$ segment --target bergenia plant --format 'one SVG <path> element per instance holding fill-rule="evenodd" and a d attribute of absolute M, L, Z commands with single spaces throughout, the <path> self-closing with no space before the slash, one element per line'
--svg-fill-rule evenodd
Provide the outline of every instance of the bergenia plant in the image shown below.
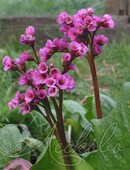
<path fill-rule="evenodd" d="M 71 169 L 71 157 L 68 156 L 67 147 L 69 143 L 66 139 L 64 124 L 63 109 L 63 103 L 64 93 L 70 93 L 75 86 L 75 81 L 73 77 L 69 74 L 70 70 L 75 71 L 76 67 L 72 62 L 78 58 L 84 59 L 84 63 L 88 60 L 92 76 L 96 108 L 97 118 L 100 119 L 102 118 L 102 113 L 101 108 L 99 91 L 98 82 L 95 65 L 95 58 L 102 53 L 102 47 L 108 42 L 108 38 L 105 35 L 97 34 L 98 29 L 113 28 L 114 26 L 114 22 L 111 16 L 107 14 L 103 16 L 96 16 L 92 8 L 78 10 L 76 14 L 72 16 L 64 11 L 59 14 L 57 21 L 61 26 L 60 31 L 64 33 L 63 38 L 56 38 L 53 40 L 48 39 L 44 47 L 40 48 L 39 53 L 36 52 L 35 47 L 35 28 L 32 26 L 27 27 L 24 34 L 22 36 L 21 34 L 20 43 L 28 46 L 33 49 L 34 56 L 33 56 L 26 52 L 22 52 L 19 58 L 17 58 L 14 60 L 7 56 L 3 59 L 4 70 L 6 71 L 11 70 L 19 72 L 18 82 L 19 86 L 26 86 L 27 88 L 24 94 L 17 90 L 15 97 L 11 99 L 8 105 L 11 110 L 20 106 L 21 113 L 25 115 L 30 113 L 33 109 L 43 115 L 50 125 L 54 132 L 55 136 L 59 143 L 61 143 L 62 153 L 64 156 L 64 161 L 67 169 Z M 55 67 L 55 63 L 48 62 L 56 53 L 60 53 L 62 60 L 62 69 Z M 27 70 L 26 63 L 29 62 L 34 62 L 38 68 L 34 69 L 33 67 Z M 55 109 L 56 117 L 52 111 L 51 104 L 52 103 Z M 55 55 L 55 60 L 59 60 L 58 59 Z M 42 106 L 46 112 L 43 112 Z"/>

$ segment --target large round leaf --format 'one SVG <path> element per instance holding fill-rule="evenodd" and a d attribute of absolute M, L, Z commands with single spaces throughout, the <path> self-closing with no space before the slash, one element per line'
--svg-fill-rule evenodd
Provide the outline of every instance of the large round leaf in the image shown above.
<path fill-rule="evenodd" d="M 130 83 L 125 83 L 124 85 L 124 89 L 121 96 L 121 99 L 115 110 L 110 114 L 106 117 L 100 120 L 95 119 L 93 120 L 92 121 L 97 144 L 97 153 L 95 153 L 95 158 L 96 156 L 95 163 L 93 159 L 93 164 L 97 165 L 96 169 L 101 170 L 126 170 L 130 169 L 130 139 L 130 89 Z"/>
<path fill-rule="evenodd" d="M 63 158 L 62 151 L 61 151 L 59 143 L 55 139 L 51 141 L 46 152 L 38 163 L 37 163 L 30 169 L 33 170 L 41 170 L 39 169 L 46 170 L 66 170 L 66 169 Z M 93 168 L 86 162 L 82 159 L 70 148 L 70 152 L 73 168 L 71 169 L 76 170 L 93 170 Z"/>

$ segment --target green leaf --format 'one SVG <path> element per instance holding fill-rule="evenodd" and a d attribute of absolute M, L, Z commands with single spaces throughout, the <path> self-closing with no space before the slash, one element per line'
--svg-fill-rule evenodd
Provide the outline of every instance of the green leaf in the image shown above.
<path fill-rule="evenodd" d="M 110 97 L 104 94 L 100 94 L 100 96 L 102 111 L 103 117 L 104 117 L 110 114 L 112 111 L 116 106 L 116 102 Z M 85 108 L 87 112 L 86 112 L 85 116 L 89 121 L 97 117 L 96 116 L 95 101 L 94 99 L 91 95 L 89 98 L 88 96 L 85 100 L 84 108 Z"/>
<path fill-rule="evenodd" d="M 17 154 L 20 153 L 22 150 L 22 144 L 21 140 L 22 136 L 17 126 L 12 124 L 11 124 L 4 126 L 0 131 L 0 151 L 6 155 L 10 156 L 14 155 L 13 156 L 19 155 Z"/>
<path fill-rule="evenodd" d="M 0 170 L 2 170 L 5 165 L 11 160 L 14 158 L 10 158 L 4 155 L 0 152 Z"/>
<path fill-rule="evenodd" d="M 116 102 L 110 97 L 104 94 L 100 94 L 100 98 L 102 111 L 103 117 L 104 117 L 110 114 L 116 107 Z M 93 107 L 92 112 L 93 118 L 94 118 L 98 117 L 96 115 L 95 100 L 93 98 Z"/>
<path fill-rule="evenodd" d="M 20 157 L 22 158 L 26 158 L 28 161 L 30 158 L 30 151 L 25 144 L 24 146 L 23 143 L 23 139 L 28 137 L 30 134 L 26 125 L 22 124 L 14 125 L 16 124 L 9 124 L 0 129 L 0 154 L 2 155 L 1 158 L 2 160 L 0 161 L 4 163 L 2 164 L 9 163 L 5 160 L 12 160 Z"/>
<path fill-rule="evenodd" d="M 89 150 L 90 145 L 91 147 L 94 141 L 94 136 L 92 126 L 93 125 L 89 124 L 84 128 L 81 126 L 79 121 L 75 121 L 71 119 L 67 119 L 66 121 L 67 125 L 71 126 L 71 131 L 70 136 L 71 142 L 69 143 L 73 144 L 73 149 L 78 153 L 84 153 L 88 148 Z"/>
<path fill-rule="evenodd" d="M 76 121 L 72 119 L 67 119 L 66 122 L 67 126 L 71 126 L 71 139 L 76 142 L 79 137 L 80 133 L 83 131 L 83 127 L 81 126 L 79 121 Z"/>
<path fill-rule="evenodd" d="M 115 110 L 116 104 L 116 102 L 110 97 L 104 94 L 100 94 L 101 105 L 102 109 L 103 117 L 104 117 L 110 114 L 111 113 L 114 108 Z"/>
<path fill-rule="evenodd" d="M 63 103 L 64 106 L 66 111 L 69 112 L 70 118 L 73 118 L 71 116 L 75 114 L 75 113 L 79 113 L 81 123 L 83 127 L 87 127 L 86 126 L 89 122 L 88 121 L 85 117 L 86 110 L 85 109 L 82 105 L 77 102 L 76 102 L 72 100 L 64 100 Z"/>
<path fill-rule="evenodd" d="M 43 142 L 42 142 L 39 140 L 33 138 L 27 137 L 28 138 L 24 138 L 23 141 L 29 148 L 31 150 L 36 150 L 36 149 L 41 152 L 42 152 L 43 148 L 44 147 Z"/>
<path fill-rule="evenodd" d="M 84 153 L 86 154 L 82 154 L 83 157 L 85 161 L 86 161 L 91 165 L 93 165 L 91 166 L 95 169 L 97 169 L 98 165 L 98 161 L 100 161 L 96 158 L 98 158 L 98 154 L 96 149 L 95 151 L 89 152 Z"/>
<path fill-rule="evenodd" d="M 80 106 L 82 105 L 80 104 L 79 103 L 72 100 L 64 100 L 64 103 L 63 101 L 64 106 L 66 109 L 68 111 L 72 113 L 77 113 L 77 112 L 84 115 L 86 112 L 84 108 L 85 107 Z"/>
<path fill-rule="evenodd" d="M 64 163 L 62 152 L 60 148 L 60 146 L 58 142 L 56 141 L 58 140 L 52 140 L 46 152 L 43 156 L 41 160 L 30 169 L 33 170 L 41 170 L 39 169 L 45 170 L 43 169 L 48 170 L 66 170 Z M 86 162 L 82 159 L 71 149 L 70 148 L 70 153 L 72 161 L 73 169 L 74 170 L 80 170 L 78 169 L 87 170 L 85 169 L 89 170 L 93 170 L 93 168 Z"/>
<path fill-rule="evenodd" d="M 130 159 L 129 161 L 130 155 L 130 139 L 129 141 L 130 135 L 130 83 L 126 83 L 125 82 L 123 91 L 121 95 L 121 99 L 117 106 L 117 108 L 110 114 L 104 118 L 100 120 L 92 120 L 93 126 L 94 131 L 97 144 L 98 154 L 96 162 L 98 159 L 98 165 L 97 169 L 102 170 L 125 170 L 130 169 Z"/>
<path fill-rule="evenodd" d="M 85 105 L 84 106 L 87 112 L 86 112 L 85 116 L 87 119 L 89 121 L 94 118 L 95 118 L 93 111 L 93 96 L 89 96 L 91 97 L 87 97 L 85 100 Z"/>

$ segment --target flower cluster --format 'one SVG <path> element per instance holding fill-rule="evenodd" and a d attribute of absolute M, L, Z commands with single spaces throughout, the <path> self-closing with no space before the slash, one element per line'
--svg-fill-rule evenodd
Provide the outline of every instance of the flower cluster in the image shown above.
<path fill-rule="evenodd" d="M 34 69 L 30 69 L 26 72 L 21 75 L 18 79 L 18 83 L 20 86 L 24 86 L 26 85 L 31 86 L 26 90 L 25 94 L 22 94 L 18 91 L 13 99 L 12 98 L 8 105 L 10 109 L 16 108 L 20 105 L 21 111 L 22 109 L 22 114 L 26 114 L 28 113 L 35 108 L 38 103 L 44 101 L 42 100 L 46 99 L 47 95 L 51 97 L 55 97 L 58 91 L 58 89 L 65 90 L 68 92 L 74 88 L 75 84 L 74 80 L 68 73 L 62 74 L 60 74 L 60 70 L 51 65 L 50 67 L 47 66 L 45 62 L 42 62 L 38 65 L 38 69 L 32 70 Z"/>
<path fill-rule="evenodd" d="M 44 47 L 39 49 L 39 53 L 40 57 L 38 57 L 34 47 L 35 39 L 35 30 L 33 26 L 29 26 L 25 31 L 25 34 L 21 35 L 20 42 L 22 44 L 28 45 L 32 47 L 34 54 L 34 58 L 26 52 L 22 52 L 19 58 L 17 58 L 14 60 L 7 56 L 3 59 L 4 71 L 11 70 L 17 70 L 21 74 L 18 79 L 18 83 L 21 87 L 26 85 L 29 87 L 23 95 L 19 90 L 16 94 L 14 98 L 10 101 L 8 105 L 10 109 L 16 108 L 20 105 L 21 111 L 22 109 L 22 114 L 26 114 L 37 107 L 41 103 L 43 104 L 47 97 L 51 97 L 52 98 L 56 96 L 59 90 L 64 90 L 69 92 L 75 87 L 75 83 L 73 78 L 69 75 L 68 70 L 75 70 L 76 66 L 72 62 L 78 57 L 84 58 L 85 55 L 90 58 L 95 56 L 101 54 L 102 50 L 102 46 L 108 42 L 108 38 L 103 35 L 96 35 L 97 30 L 100 28 L 114 28 L 114 23 L 110 15 L 106 14 L 102 17 L 94 15 L 94 11 L 91 7 L 87 9 L 82 9 L 77 12 L 74 16 L 70 16 L 66 11 L 60 13 L 57 19 L 58 23 L 62 25 L 60 29 L 64 34 L 64 35 L 69 37 L 71 41 L 70 42 L 64 37 L 60 39 L 56 38 L 53 40 L 47 40 Z M 53 54 L 61 52 L 62 60 L 62 70 L 60 70 L 52 64 L 48 65 L 48 61 L 52 56 Z M 37 65 L 37 69 L 31 69 L 26 70 L 26 61 L 34 61 Z"/>
<path fill-rule="evenodd" d="M 18 84 L 21 86 L 25 86 L 25 85 L 29 86 L 29 87 L 23 95 L 19 90 L 16 94 L 14 98 L 12 98 L 8 105 L 10 109 L 16 108 L 20 105 L 21 111 L 22 109 L 22 114 L 26 114 L 28 113 L 36 107 L 38 103 L 42 102 L 48 97 L 46 96 L 55 97 L 59 89 L 61 90 L 65 90 L 69 92 L 74 88 L 75 84 L 74 79 L 67 73 L 60 73 L 60 71 L 57 67 L 56 69 L 52 63 L 49 67 L 47 64 L 48 56 L 53 54 L 59 50 L 63 51 L 61 50 L 67 49 L 68 45 L 68 43 L 66 39 L 60 39 L 56 38 L 53 42 L 50 40 L 48 40 L 44 48 L 40 49 L 40 54 L 41 62 L 37 63 L 37 69 L 30 69 L 26 71 L 26 61 L 35 61 L 35 60 L 31 55 L 26 52 L 22 52 L 19 58 L 14 59 L 16 60 L 11 59 L 8 55 L 3 60 L 4 69 L 5 71 L 14 69 L 21 73 L 21 74 L 18 79 Z M 32 32 L 31 31 L 35 32 L 34 28 L 30 31 L 30 26 L 26 29 L 25 33 L 31 34 Z M 68 61 L 64 54 L 64 58 L 67 62 Z M 48 55 L 47 51 L 49 51 Z"/>
<path fill-rule="evenodd" d="M 21 35 L 20 42 L 21 44 L 25 44 L 31 46 L 33 46 L 35 41 L 35 30 L 33 26 L 29 26 L 25 31 L 25 34 Z"/>
<path fill-rule="evenodd" d="M 81 57 L 83 58 L 86 53 L 87 55 L 88 49 L 88 47 L 83 43 L 78 43 L 77 41 L 73 41 L 69 43 L 68 42 L 65 38 L 60 39 L 56 38 L 52 41 L 53 40 L 47 40 L 47 41 L 45 45 L 45 47 L 44 47 L 39 50 L 40 58 L 42 62 L 47 62 L 51 57 L 54 53 L 58 52 L 62 52 L 62 56 L 63 62 L 62 61 L 63 68 L 62 72 L 64 72 L 64 73 L 69 71 L 70 70 L 75 70 L 76 68 L 72 63 L 72 62 L 75 58 L 80 56 Z"/>
<path fill-rule="evenodd" d="M 94 36 L 93 46 L 94 50 L 94 54 L 97 55 L 101 54 L 102 52 L 102 46 L 108 42 L 108 38 L 103 35 L 96 35 L 98 36 Z"/>
<path fill-rule="evenodd" d="M 2 62 L 4 66 L 4 71 L 13 70 L 11 69 L 15 68 L 14 62 L 9 56 L 5 56 L 5 57 L 2 61 Z"/>
<path fill-rule="evenodd" d="M 26 63 L 25 65 L 26 61 L 33 61 L 33 59 L 31 55 L 26 52 L 22 52 L 19 58 L 17 58 L 14 60 L 9 57 L 10 56 L 5 56 L 3 60 L 2 61 L 2 62 L 4 66 L 4 71 L 13 70 L 17 70 L 23 72 L 21 71 L 26 71 Z"/>
<path fill-rule="evenodd" d="M 77 12 L 74 16 L 71 16 L 66 12 L 65 11 L 60 13 L 60 15 L 58 17 L 57 22 L 63 26 L 60 29 L 65 35 L 69 37 L 72 41 L 77 39 L 84 35 L 85 34 L 89 32 L 94 32 L 101 27 L 102 28 L 113 28 L 114 26 L 114 21 L 113 21 L 111 16 L 107 14 L 106 13 L 103 17 L 99 16 L 95 16 L 94 14 L 94 10 L 91 8 L 87 8 L 89 9 L 82 9 Z"/>
<path fill-rule="evenodd" d="M 55 38 L 52 42 L 49 38 L 49 41 L 48 39 L 45 45 L 45 47 L 41 48 L 39 51 L 41 61 L 45 62 L 49 59 L 50 59 L 51 56 L 55 53 L 59 51 L 63 51 L 67 49 L 68 45 L 68 41 L 64 38 L 58 39 L 59 38 Z"/>
<path fill-rule="evenodd" d="M 91 43 L 95 44 L 94 45 L 94 54 L 95 56 L 99 54 L 101 54 L 102 49 L 102 45 L 103 45 L 108 42 L 108 38 L 103 35 L 98 35 L 98 37 L 94 39 L 93 40 L 94 36 L 99 28 L 113 28 L 115 24 L 111 16 L 107 14 L 106 13 L 103 17 L 94 15 L 94 10 L 91 8 L 87 8 L 89 9 L 82 9 L 77 12 L 74 16 L 70 16 L 67 12 L 61 12 L 57 19 L 57 22 L 61 25 L 62 25 L 60 29 L 64 34 L 65 36 L 69 37 L 71 41 L 75 41 L 85 43 L 83 44 L 87 46 Z M 103 41 L 102 42 L 100 46 L 99 41 Z M 98 41 L 96 40 L 99 39 Z M 90 42 L 91 41 L 93 42 Z"/>

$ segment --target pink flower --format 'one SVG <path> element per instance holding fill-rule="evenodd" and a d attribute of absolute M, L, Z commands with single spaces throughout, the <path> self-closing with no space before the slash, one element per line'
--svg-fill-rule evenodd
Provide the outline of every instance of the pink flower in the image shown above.
<path fill-rule="evenodd" d="M 108 38 L 106 36 L 102 35 L 98 35 L 94 37 L 94 45 L 97 44 L 102 46 L 103 45 L 107 43 L 108 42 Z"/>
<path fill-rule="evenodd" d="M 26 74 L 22 75 L 18 78 L 18 83 L 20 86 L 24 86 L 28 84 L 28 80 Z"/>
<path fill-rule="evenodd" d="M 71 24 L 73 20 L 72 16 L 68 15 L 64 18 L 66 19 L 64 20 L 66 24 Z"/>
<path fill-rule="evenodd" d="M 16 63 L 20 65 L 26 64 L 25 63 L 25 61 L 31 61 L 33 59 L 30 54 L 29 54 L 26 52 L 22 52 L 20 58 L 19 59 Z"/>
<path fill-rule="evenodd" d="M 77 51 L 80 45 L 78 42 L 74 41 L 73 40 L 70 44 L 70 50 L 73 51 Z"/>
<path fill-rule="evenodd" d="M 94 15 L 94 11 L 93 8 L 87 8 L 87 12 L 89 16 L 93 16 Z"/>
<path fill-rule="evenodd" d="M 50 57 L 49 54 L 50 56 L 51 50 L 49 48 L 45 47 L 43 49 L 42 47 L 39 51 L 40 57 L 42 62 L 46 62 Z"/>
<path fill-rule="evenodd" d="M 47 94 L 46 90 L 41 89 L 37 91 L 36 94 L 37 97 L 42 100 L 46 98 Z"/>
<path fill-rule="evenodd" d="M 75 24 L 79 23 L 83 24 L 83 18 L 81 17 L 77 14 L 76 13 L 73 17 L 73 25 L 77 25 Z"/>
<path fill-rule="evenodd" d="M 30 170 L 30 169 L 32 166 L 30 162 L 21 158 L 17 158 L 19 159 L 12 160 L 7 164 L 3 170 L 12 170 L 10 169 L 15 170 L 17 169 L 22 170 Z"/>
<path fill-rule="evenodd" d="M 75 87 L 75 83 L 73 78 L 69 78 L 68 81 L 69 79 L 68 87 L 67 85 L 66 91 L 69 92 Z"/>
<path fill-rule="evenodd" d="M 70 28 L 68 32 L 68 36 L 72 41 L 76 39 L 78 36 L 78 34 L 74 28 Z"/>
<path fill-rule="evenodd" d="M 37 80 L 38 83 L 37 86 L 40 82 L 40 84 L 45 84 L 48 77 L 47 74 L 39 74 L 39 76 Z"/>
<path fill-rule="evenodd" d="M 71 60 L 71 56 L 70 53 L 64 53 L 63 55 L 62 53 L 63 62 L 69 62 Z"/>
<path fill-rule="evenodd" d="M 21 101 L 22 101 L 24 97 L 23 94 L 19 93 L 21 92 L 19 91 L 18 90 L 15 96 L 15 99 L 18 100 L 19 103 L 21 103 Z"/>
<path fill-rule="evenodd" d="M 53 41 L 54 45 L 59 48 L 60 40 L 59 38 L 55 38 Z"/>
<path fill-rule="evenodd" d="M 14 61 L 8 56 L 5 56 L 3 60 L 2 61 L 2 62 L 4 66 L 4 71 L 7 71 L 13 69 L 13 65 Z"/>
<path fill-rule="evenodd" d="M 22 103 L 20 109 L 21 107 L 22 113 L 23 115 L 28 114 L 31 110 L 31 109 L 30 105 L 25 102 Z"/>
<path fill-rule="evenodd" d="M 41 74 L 39 71 L 35 70 L 32 75 L 33 83 L 35 85 L 45 84 L 48 77 L 47 74 Z"/>
<path fill-rule="evenodd" d="M 103 21 L 102 17 L 100 16 L 93 16 L 93 18 L 97 24 L 101 25 Z"/>
<path fill-rule="evenodd" d="M 18 107 L 19 103 L 19 102 L 16 98 L 12 98 L 10 102 L 9 101 L 8 106 L 10 110 Z"/>
<path fill-rule="evenodd" d="M 103 21 L 101 25 L 103 28 L 114 28 L 115 24 L 111 16 L 112 15 L 105 14 L 103 17 Z"/>
<path fill-rule="evenodd" d="M 57 22 L 60 24 L 64 24 L 65 23 L 65 19 L 68 15 L 67 12 L 64 11 L 60 13 L 57 19 Z"/>
<path fill-rule="evenodd" d="M 47 73 L 48 69 L 48 67 L 45 62 L 43 62 L 38 65 L 38 70 L 39 72 L 44 74 Z"/>
<path fill-rule="evenodd" d="M 66 91 L 69 92 L 75 87 L 75 82 L 73 78 L 68 74 L 67 73 L 63 75 L 67 77 L 69 81 L 67 85 Z"/>
<path fill-rule="evenodd" d="M 52 63 L 50 63 L 50 69 L 53 69 L 54 68 L 54 64 Z"/>
<path fill-rule="evenodd" d="M 84 18 L 84 22 L 86 25 L 87 27 L 93 20 L 93 18 L 91 16 L 87 16 Z"/>
<path fill-rule="evenodd" d="M 28 26 L 25 31 L 25 34 L 35 35 L 35 30 L 33 26 Z"/>
<path fill-rule="evenodd" d="M 47 48 L 55 48 L 56 47 L 54 43 L 49 39 L 48 39 L 45 45 Z"/>
<path fill-rule="evenodd" d="M 97 27 L 97 23 L 94 21 L 93 21 L 89 23 L 88 27 L 87 27 L 90 32 L 94 32 L 95 31 Z"/>
<path fill-rule="evenodd" d="M 59 88 L 63 90 L 67 88 L 67 85 L 69 82 L 67 77 L 62 75 L 60 75 L 57 77 L 57 81 L 56 84 Z"/>
<path fill-rule="evenodd" d="M 33 46 L 35 42 L 35 38 L 34 35 L 28 34 L 24 35 L 21 35 L 20 39 L 20 43 L 23 44 L 30 45 L 28 46 Z"/>
<path fill-rule="evenodd" d="M 68 46 L 68 42 L 65 38 L 61 38 L 59 42 L 59 49 L 62 50 L 67 48 Z"/>
<path fill-rule="evenodd" d="M 55 85 L 56 84 L 56 80 L 55 79 L 51 77 L 52 78 L 48 78 L 46 81 L 46 86 L 50 87 Z"/>
<path fill-rule="evenodd" d="M 32 75 L 34 71 L 33 69 L 30 69 L 26 72 L 26 76 L 27 80 L 32 80 Z"/>
<path fill-rule="evenodd" d="M 108 14 L 105 14 L 103 17 L 103 18 L 105 21 L 109 21 L 112 20 L 112 16 Z"/>
<path fill-rule="evenodd" d="M 39 85 L 33 84 L 37 90 L 40 90 L 41 89 L 41 85 Z"/>
<path fill-rule="evenodd" d="M 84 9 L 79 10 L 77 13 L 78 16 L 82 17 L 82 18 L 86 16 L 88 12 L 87 11 L 87 10 L 83 8 Z"/>
<path fill-rule="evenodd" d="M 79 56 L 84 57 L 84 56 L 88 51 L 88 47 L 83 43 L 81 43 L 79 47 L 77 53 L 76 51 L 77 56 Z"/>
<path fill-rule="evenodd" d="M 76 70 L 77 69 L 75 65 L 71 63 L 70 63 L 68 67 L 69 70 Z"/>
<path fill-rule="evenodd" d="M 98 55 L 102 53 L 102 46 L 98 45 L 95 45 L 94 48 L 95 55 Z"/>
<path fill-rule="evenodd" d="M 57 68 L 52 68 L 50 71 L 50 75 L 54 78 L 56 78 L 60 73 L 59 69 Z"/>
<path fill-rule="evenodd" d="M 67 25 L 63 25 L 60 29 L 61 32 L 64 32 L 64 35 L 67 36 L 68 35 L 68 31 L 70 28 L 71 27 Z"/>
<path fill-rule="evenodd" d="M 34 89 L 30 88 L 28 90 L 27 88 L 25 95 L 25 99 L 26 103 L 29 103 L 34 99 L 34 95 L 35 93 Z"/>
<path fill-rule="evenodd" d="M 108 23 L 108 28 L 114 28 L 115 24 L 113 20 L 110 20 Z"/>
<path fill-rule="evenodd" d="M 35 41 L 35 30 L 33 26 L 30 26 L 26 28 L 25 33 L 26 34 L 21 35 L 20 42 L 21 44 L 25 44 L 31 46 L 33 46 Z"/>
<path fill-rule="evenodd" d="M 49 87 L 48 91 L 48 95 L 51 97 L 57 96 L 56 95 L 58 91 L 57 87 L 55 86 L 51 86 L 52 87 Z"/>
<path fill-rule="evenodd" d="M 80 23 L 77 23 L 74 28 L 75 28 L 75 29 L 78 34 L 82 34 L 84 30 L 85 27 L 83 27 L 85 26 Z"/>

